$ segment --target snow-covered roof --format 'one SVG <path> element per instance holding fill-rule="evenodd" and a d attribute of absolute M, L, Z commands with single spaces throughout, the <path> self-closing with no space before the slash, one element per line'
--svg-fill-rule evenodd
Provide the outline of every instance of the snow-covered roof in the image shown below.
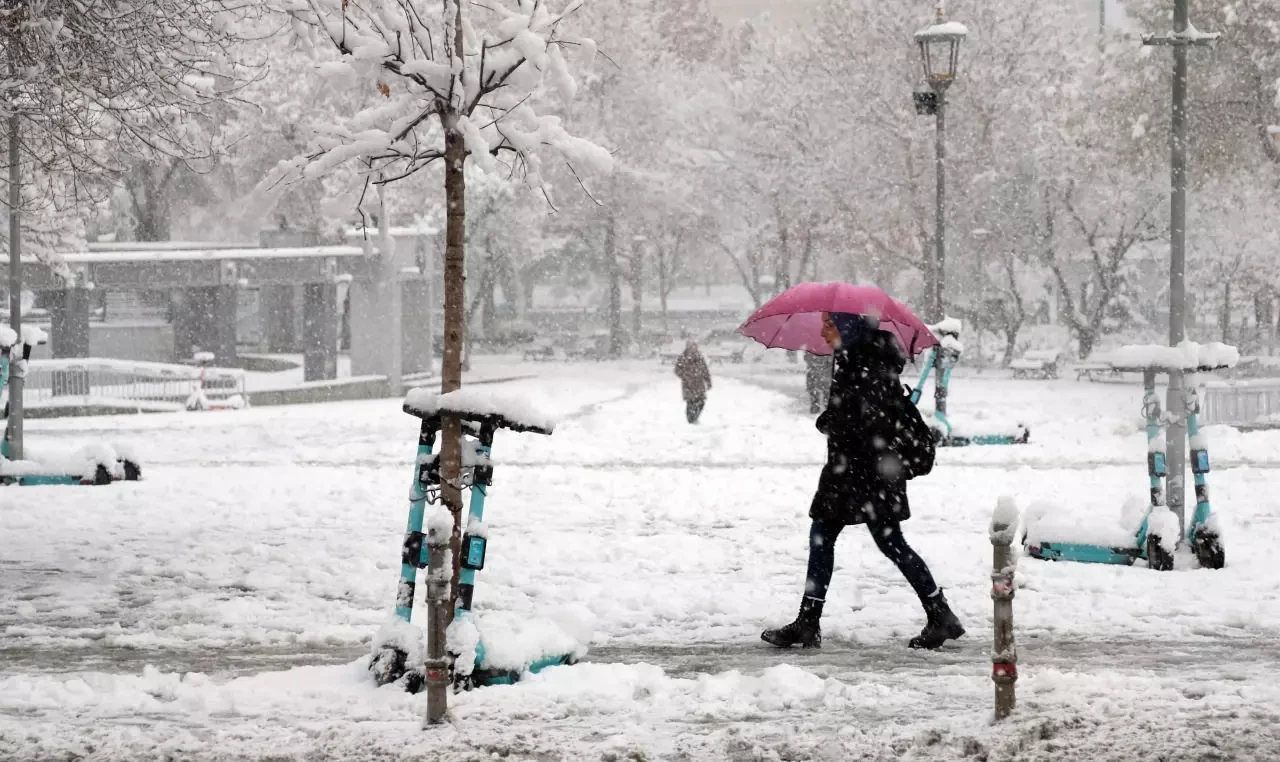
<path fill-rule="evenodd" d="M 391 237 L 431 236 L 442 232 L 437 228 L 426 224 L 417 226 L 392 226 L 389 230 Z M 376 226 L 362 229 L 354 227 L 348 227 L 343 231 L 346 238 L 362 239 L 366 234 L 371 238 L 376 238 L 379 234 L 379 230 Z"/>
<path fill-rule="evenodd" d="M 60 254 L 61 259 L 69 264 L 137 262 L 276 259 L 285 258 L 356 257 L 365 255 L 363 248 L 354 246 L 315 246 L 309 247 L 210 249 L 162 249 L 76 252 Z M 39 262 L 37 258 L 23 256 L 23 262 Z"/>
<path fill-rule="evenodd" d="M 253 242 L 197 242 L 183 241 L 111 242 L 100 241 L 87 243 L 88 252 L 154 251 L 227 249 L 234 249 L 253 248 L 257 244 Z"/>

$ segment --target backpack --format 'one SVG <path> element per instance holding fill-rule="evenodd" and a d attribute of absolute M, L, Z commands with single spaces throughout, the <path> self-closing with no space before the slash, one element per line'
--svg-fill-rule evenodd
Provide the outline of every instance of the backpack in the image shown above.
<path fill-rule="evenodd" d="M 918 408 L 911 400 L 909 392 L 901 398 L 901 408 L 900 425 L 897 429 L 891 449 L 898 456 L 902 463 L 902 477 L 907 480 L 930 474 L 934 465 L 936 450 L 935 432 L 928 426 Z"/>

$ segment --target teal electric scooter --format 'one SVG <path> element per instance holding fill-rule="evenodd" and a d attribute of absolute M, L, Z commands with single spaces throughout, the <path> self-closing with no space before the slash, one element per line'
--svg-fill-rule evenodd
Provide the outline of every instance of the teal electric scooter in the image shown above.
<path fill-rule="evenodd" d="M 910 393 L 911 401 L 918 405 L 923 395 L 924 388 L 935 368 L 941 368 L 943 373 L 935 391 L 936 398 L 944 400 L 948 397 L 951 373 L 959 361 L 961 354 L 958 331 L 933 327 L 941 343 L 930 350 L 917 384 Z M 1019 424 L 1015 433 L 1009 434 L 962 435 L 956 434 L 946 414 L 940 410 L 935 410 L 933 417 L 935 423 L 933 427 L 939 447 L 956 447 L 1025 444 L 1029 441 L 1029 429 Z"/>
<path fill-rule="evenodd" d="M 3 406 L 4 434 L 0 446 L 0 486 L 95 485 L 106 485 L 118 480 L 137 481 L 141 479 L 141 467 L 131 459 L 118 458 L 114 464 L 85 460 L 85 473 L 73 473 L 28 459 L 18 462 L 10 461 L 12 431 L 9 418 L 10 407 L 7 395 L 9 388 L 10 373 L 24 373 L 34 346 L 45 342 L 38 333 L 30 333 L 19 341 L 14 331 L 6 329 L 0 336 L 0 388 L 6 393 Z M 15 351 L 21 354 L 19 358 L 12 357 Z"/>
<path fill-rule="evenodd" d="M 488 490 L 492 484 L 493 468 L 489 458 L 497 429 L 550 435 L 553 429 L 513 421 L 501 415 L 482 415 L 460 410 L 425 409 L 407 401 L 402 409 L 421 420 L 418 449 L 410 495 L 408 525 L 402 546 L 400 579 L 397 588 L 395 616 L 407 624 L 411 621 L 416 593 L 418 571 L 428 568 L 428 549 L 423 526 L 426 505 L 438 503 L 441 482 L 438 455 L 433 448 L 441 429 L 441 416 L 447 414 L 462 419 L 464 460 L 473 464 L 464 467 L 464 485 L 470 488 L 469 515 L 465 527 L 481 526 Z M 475 649 L 475 662 L 469 670 L 455 668 L 453 682 L 456 690 L 516 682 L 523 672 L 536 673 L 551 666 L 573 664 L 577 660 L 570 654 L 553 655 L 535 661 L 520 671 L 494 667 L 488 663 L 482 639 Z M 370 669 L 379 685 L 398 682 L 411 692 L 418 692 L 425 683 L 424 664 L 407 664 L 408 655 L 399 643 L 376 643 Z M 477 571 L 483 570 L 487 548 L 487 537 L 467 532 L 462 539 L 459 590 L 454 619 L 471 616 Z"/>

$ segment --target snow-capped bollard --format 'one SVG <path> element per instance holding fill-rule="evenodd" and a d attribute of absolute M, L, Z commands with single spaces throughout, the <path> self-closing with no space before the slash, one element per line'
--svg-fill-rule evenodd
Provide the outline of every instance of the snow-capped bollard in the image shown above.
<path fill-rule="evenodd" d="M 425 685 L 427 696 L 427 725 L 442 723 L 447 712 L 449 688 L 452 682 L 451 665 L 446 650 L 446 633 L 449 622 L 450 591 L 452 570 L 449 547 L 453 526 L 452 515 L 442 508 L 429 519 L 427 536 L 428 564 L 426 600 L 428 608 L 427 655 L 424 667 Z"/>
<path fill-rule="evenodd" d="M 1012 602 L 1014 595 L 1014 578 L 1016 563 L 1011 547 L 1017 533 L 1019 518 L 1018 510 L 1012 497 L 1002 495 L 993 514 L 990 527 L 990 539 L 993 546 L 992 597 L 994 604 L 993 628 L 994 638 L 992 657 L 992 679 L 995 686 L 995 716 L 997 720 L 1007 718 L 1015 708 L 1015 685 L 1017 678 L 1017 659 L 1013 625 Z"/>

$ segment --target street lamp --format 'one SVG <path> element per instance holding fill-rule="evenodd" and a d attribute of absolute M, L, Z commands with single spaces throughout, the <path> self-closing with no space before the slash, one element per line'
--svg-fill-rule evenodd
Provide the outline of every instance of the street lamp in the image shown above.
<path fill-rule="evenodd" d="M 945 318 L 943 297 L 945 281 L 945 162 L 946 158 L 945 127 L 946 92 L 957 76 L 961 42 L 967 37 L 968 30 L 962 23 L 945 21 L 942 3 L 938 2 L 935 23 L 915 33 L 914 38 L 920 49 L 926 80 L 930 88 L 930 92 L 915 92 L 913 96 L 917 114 L 936 116 L 936 200 L 935 221 L 936 227 L 934 256 L 927 268 L 926 279 L 928 319 L 936 324 Z M 946 414 L 945 388 L 942 383 L 944 369 L 939 364 L 935 393 L 936 411 Z"/>

